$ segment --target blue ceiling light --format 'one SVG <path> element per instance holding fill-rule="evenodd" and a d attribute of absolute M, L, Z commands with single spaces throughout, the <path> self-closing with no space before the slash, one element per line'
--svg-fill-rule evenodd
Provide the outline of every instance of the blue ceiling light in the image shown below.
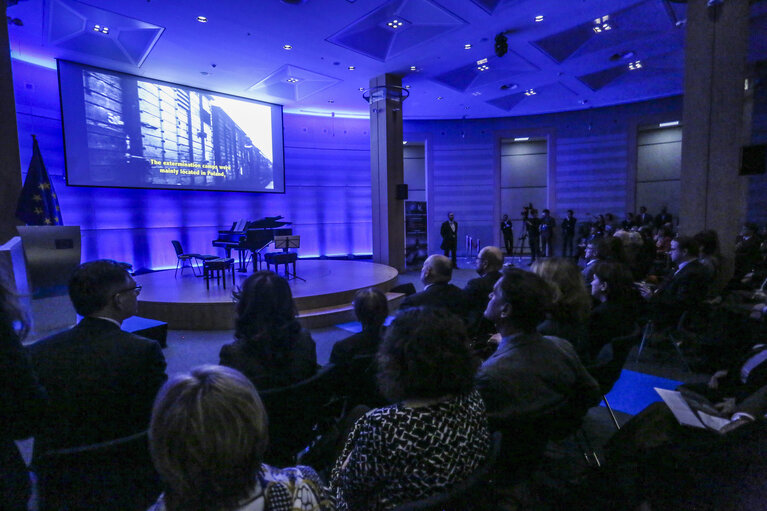
<path fill-rule="evenodd" d="M 637 70 L 642 68 L 643 66 L 642 62 L 639 60 L 635 60 L 637 61 L 630 62 L 628 65 L 629 70 Z"/>
<path fill-rule="evenodd" d="M 524 96 L 533 96 L 537 94 L 537 93 L 534 89 L 530 88 L 530 89 L 525 90 L 524 94 L 526 95 Z"/>
<path fill-rule="evenodd" d="M 594 22 L 593 30 L 596 34 L 612 30 L 613 27 L 610 22 L 610 15 L 605 15 L 595 19 Z"/>

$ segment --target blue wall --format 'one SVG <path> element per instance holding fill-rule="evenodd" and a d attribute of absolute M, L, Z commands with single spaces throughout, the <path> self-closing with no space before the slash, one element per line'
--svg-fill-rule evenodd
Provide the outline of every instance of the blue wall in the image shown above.
<path fill-rule="evenodd" d="M 81 225 L 83 241 L 83 259 L 112 258 L 129 262 L 136 268 L 175 267 L 176 258 L 169 240 L 179 239 L 187 252 L 218 253 L 210 244 L 219 229 L 227 228 L 239 218 L 254 219 L 269 215 L 282 215 L 293 224 L 294 233 L 302 236 L 301 256 L 370 254 L 372 250 L 369 127 L 368 119 L 345 119 L 290 115 L 284 115 L 285 134 L 286 194 L 264 194 L 68 187 L 65 183 L 63 144 L 56 71 L 19 61 L 13 61 L 21 160 L 25 172 L 32 152 L 31 134 L 37 134 L 44 160 L 59 198 L 65 225 Z"/>

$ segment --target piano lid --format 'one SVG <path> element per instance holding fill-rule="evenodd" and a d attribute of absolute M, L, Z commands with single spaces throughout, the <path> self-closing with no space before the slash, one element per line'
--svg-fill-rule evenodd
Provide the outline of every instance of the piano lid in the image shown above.
<path fill-rule="evenodd" d="M 263 229 L 276 228 L 281 227 L 287 225 L 292 225 L 292 222 L 288 222 L 280 221 L 284 216 L 276 216 L 270 217 L 268 216 L 261 219 L 249 222 L 246 226 L 246 230 L 249 229 Z"/>

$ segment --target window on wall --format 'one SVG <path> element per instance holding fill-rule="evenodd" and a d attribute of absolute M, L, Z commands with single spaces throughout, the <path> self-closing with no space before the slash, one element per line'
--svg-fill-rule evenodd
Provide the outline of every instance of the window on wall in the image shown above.
<path fill-rule="evenodd" d="M 547 207 L 548 185 L 548 144 L 546 138 L 530 138 L 526 140 L 517 139 L 502 139 L 501 144 L 501 214 L 508 214 L 513 221 L 515 237 L 522 235 L 521 211 L 525 205 L 532 203 L 539 212 Z"/>
<path fill-rule="evenodd" d="M 640 127 L 637 138 L 637 167 L 636 190 L 636 207 L 646 206 L 649 212 L 654 215 L 658 213 L 663 206 L 667 206 L 669 212 L 677 219 L 680 196 L 680 187 L 682 131 L 682 126 L 662 127 L 655 126 Z"/>

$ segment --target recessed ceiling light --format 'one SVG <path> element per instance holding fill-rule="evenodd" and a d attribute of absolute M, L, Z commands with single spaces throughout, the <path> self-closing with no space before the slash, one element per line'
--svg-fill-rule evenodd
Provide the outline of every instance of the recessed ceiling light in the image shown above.
<path fill-rule="evenodd" d="M 635 60 L 637 61 L 631 62 L 628 65 L 629 70 L 637 70 L 642 68 L 643 66 L 642 62 L 639 60 Z"/>
<path fill-rule="evenodd" d="M 482 64 L 477 67 L 477 69 L 480 71 L 485 71 L 489 69 L 489 66 L 486 64 Z"/>
<path fill-rule="evenodd" d="M 482 93 L 479 91 L 475 91 L 471 93 L 473 94 L 471 95 L 476 96 L 480 96 Z"/>
<path fill-rule="evenodd" d="M 464 49 L 466 50 L 470 50 L 472 47 L 472 45 L 467 43 L 467 44 L 464 45 Z"/>
<path fill-rule="evenodd" d="M 530 88 L 530 89 L 525 90 L 524 94 L 527 96 L 532 96 L 537 94 L 537 93 L 534 89 Z"/>
<path fill-rule="evenodd" d="M 596 33 L 601 33 L 605 31 L 609 31 L 613 28 L 609 20 L 609 15 L 605 15 L 600 18 L 596 18 L 594 21 L 593 31 Z"/>
<path fill-rule="evenodd" d="M 390 21 L 387 24 L 390 28 L 395 29 L 399 28 L 403 26 L 403 21 L 398 19 L 394 19 Z"/>
<path fill-rule="evenodd" d="M 542 15 L 536 15 L 534 19 L 535 22 L 542 22 L 544 20 L 544 16 Z"/>
<path fill-rule="evenodd" d="M 290 77 L 286 79 L 286 82 L 291 83 L 298 83 L 300 80 L 298 78 L 292 77 Z"/>
<path fill-rule="evenodd" d="M 288 44 L 284 44 L 283 47 L 283 49 L 287 50 L 291 50 L 293 49 L 292 45 Z"/>
<path fill-rule="evenodd" d="M 98 25 L 100 24 L 95 24 L 93 28 L 93 31 L 105 34 L 108 34 L 110 29 L 106 26 Z"/>
<path fill-rule="evenodd" d="M 365 91 L 365 88 L 363 87 L 359 87 L 358 90 L 361 91 Z"/>
<path fill-rule="evenodd" d="M 207 17 L 203 16 L 197 16 L 196 20 L 201 23 L 207 23 L 208 21 Z"/>
<path fill-rule="evenodd" d="M 355 66 L 351 65 L 349 67 L 348 65 L 348 70 L 352 71 L 356 69 Z"/>
<path fill-rule="evenodd" d="M 439 100 L 443 100 L 444 98 L 445 97 L 439 96 L 435 99 Z"/>
<path fill-rule="evenodd" d="M 413 71 L 417 71 L 418 67 L 417 69 L 417 66 L 413 65 L 414 66 L 410 66 L 410 70 Z"/>

